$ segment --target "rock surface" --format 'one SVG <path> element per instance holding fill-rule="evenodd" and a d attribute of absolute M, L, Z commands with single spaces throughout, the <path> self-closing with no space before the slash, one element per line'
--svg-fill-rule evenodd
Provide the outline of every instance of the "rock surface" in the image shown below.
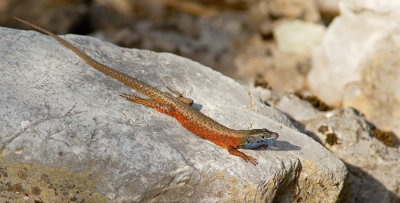
<path fill-rule="evenodd" d="M 382 142 L 372 136 L 373 132 L 372 125 L 358 112 L 352 108 L 338 109 L 325 112 L 318 111 L 307 102 L 302 100 L 295 96 L 256 88 L 254 93 L 261 96 L 261 98 L 287 114 L 301 123 L 297 124 L 298 129 L 308 134 L 322 144 L 345 162 L 349 170 L 349 176 L 351 192 L 351 202 L 355 203 L 360 202 L 372 203 L 379 202 L 400 202 L 400 153 L 398 149 L 384 145 Z"/>
<path fill-rule="evenodd" d="M 342 104 L 346 107 L 353 107 L 364 113 L 370 121 L 382 129 L 393 131 L 400 139 L 400 91 L 399 87 L 400 83 L 400 73 L 399 69 L 400 59 L 400 15 L 398 11 L 400 7 L 400 3 L 396 1 L 372 1 L 357 0 L 353 1 L 342 1 L 341 6 L 341 16 L 335 19 L 328 29 L 323 41 L 322 46 L 314 51 L 313 60 L 313 66 L 308 76 L 309 84 L 314 93 L 323 100 L 330 104 Z"/>
<path fill-rule="evenodd" d="M 268 0 L 270 1 L 266 1 L 268 6 L 269 11 L 274 18 L 282 18 L 299 19 L 311 22 L 316 22 L 320 20 L 320 16 L 316 5 L 316 2 L 312 0 Z"/>
<path fill-rule="evenodd" d="M 35 200 L 47 202 L 73 201 L 104 202 L 176 201 L 181 202 L 193 201 L 214 202 L 228 201 L 287 202 L 314 202 L 323 199 L 330 203 L 347 199 L 346 181 L 347 171 L 343 163 L 322 146 L 304 134 L 298 132 L 288 118 L 279 111 L 266 105 L 233 80 L 190 60 L 166 53 L 156 53 L 143 50 L 125 49 L 87 37 L 68 35 L 64 37 L 90 56 L 109 66 L 136 77 L 162 90 L 167 86 L 172 87 L 195 100 L 195 108 L 229 127 L 244 129 L 266 127 L 281 134 L 278 141 L 267 149 L 242 151 L 258 159 L 259 165 L 254 166 L 230 154 L 224 149 L 187 131 L 175 119 L 148 108 L 128 102 L 118 96 L 120 92 L 130 92 L 129 88 L 91 68 L 70 51 L 51 38 L 36 32 L 0 28 L 0 52 L 2 60 L 0 67 L 0 175 L 0 201 Z"/>
<path fill-rule="evenodd" d="M 315 46 L 319 45 L 323 36 L 326 28 L 322 25 L 298 20 L 294 20 L 292 21 L 288 21 L 280 23 L 274 30 L 274 36 L 276 40 L 278 45 L 278 49 L 283 52 L 288 52 L 288 53 L 292 52 L 297 53 L 310 53 Z M 294 36 L 293 33 L 297 33 Z"/>
<path fill-rule="evenodd" d="M 351 188 L 353 192 L 351 202 L 400 202 L 400 152 L 395 148 L 389 147 L 385 145 L 377 139 L 372 137 L 372 131 L 371 126 L 363 116 L 355 110 L 350 108 L 344 109 L 336 110 L 322 114 L 306 123 L 306 129 L 315 133 L 321 141 L 322 139 L 325 146 L 346 163 L 350 172 L 350 176 Z M 338 139 L 337 143 L 329 145 L 329 136 L 336 136 Z"/>
<path fill-rule="evenodd" d="M 324 26 L 314 23 L 297 20 L 281 20 L 272 25 L 266 26 L 265 30 L 269 30 L 272 38 L 267 40 L 260 35 L 253 36 L 247 43 L 241 51 L 237 53 L 235 60 L 235 64 L 238 68 L 238 78 L 245 80 L 249 78 L 256 81 L 261 80 L 267 82 L 269 86 L 276 90 L 291 91 L 302 90 L 307 87 L 307 75 L 311 67 L 311 49 L 320 43 L 325 30 Z M 296 36 L 292 36 L 295 31 Z"/>

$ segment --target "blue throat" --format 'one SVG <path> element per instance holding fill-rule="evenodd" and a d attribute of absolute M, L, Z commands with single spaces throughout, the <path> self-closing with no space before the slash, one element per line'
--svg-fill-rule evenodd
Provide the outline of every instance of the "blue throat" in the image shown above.
<path fill-rule="evenodd" d="M 274 142 L 276 139 L 276 137 L 272 137 L 258 141 L 255 143 L 249 145 L 245 145 L 241 148 L 246 149 L 253 149 L 263 145 L 267 145 Z"/>

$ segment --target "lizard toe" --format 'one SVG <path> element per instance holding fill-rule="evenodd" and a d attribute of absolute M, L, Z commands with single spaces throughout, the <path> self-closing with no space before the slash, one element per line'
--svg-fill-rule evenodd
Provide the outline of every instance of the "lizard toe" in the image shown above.
<path fill-rule="evenodd" d="M 256 159 L 250 156 L 247 156 L 245 160 L 248 162 L 249 162 L 254 165 L 256 166 L 258 163 Z"/>

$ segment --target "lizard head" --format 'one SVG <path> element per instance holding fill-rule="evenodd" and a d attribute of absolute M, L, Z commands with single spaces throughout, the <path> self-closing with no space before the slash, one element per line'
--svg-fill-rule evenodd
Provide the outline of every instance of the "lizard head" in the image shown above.
<path fill-rule="evenodd" d="M 246 130 L 242 131 L 243 135 L 245 138 L 241 144 L 240 144 L 239 148 L 249 149 L 253 149 L 258 147 L 262 145 L 267 145 L 272 142 L 276 140 L 279 136 L 279 134 L 275 132 L 270 131 L 267 129 L 255 129 L 251 130 Z"/>

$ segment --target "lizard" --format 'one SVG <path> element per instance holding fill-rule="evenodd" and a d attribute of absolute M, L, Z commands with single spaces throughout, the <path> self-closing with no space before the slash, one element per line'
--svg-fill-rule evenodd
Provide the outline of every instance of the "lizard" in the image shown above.
<path fill-rule="evenodd" d="M 181 125 L 191 132 L 220 146 L 228 150 L 230 154 L 240 157 L 244 160 L 254 165 L 258 164 L 256 159 L 241 152 L 237 149 L 254 149 L 262 145 L 267 145 L 271 142 L 275 141 L 280 135 L 265 128 L 260 129 L 240 130 L 231 129 L 221 124 L 192 107 L 193 101 L 192 99 L 184 97 L 178 92 L 168 87 L 167 88 L 174 96 L 168 92 L 164 92 L 148 84 L 117 70 L 100 63 L 87 55 L 65 40 L 51 32 L 43 28 L 16 17 L 13 18 L 35 29 L 52 37 L 64 46 L 74 52 L 80 58 L 85 61 L 88 65 L 126 85 L 147 96 L 149 98 L 144 98 L 140 97 L 135 94 L 121 93 L 120 96 L 131 102 L 153 108 L 159 112 L 175 118 Z"/>

